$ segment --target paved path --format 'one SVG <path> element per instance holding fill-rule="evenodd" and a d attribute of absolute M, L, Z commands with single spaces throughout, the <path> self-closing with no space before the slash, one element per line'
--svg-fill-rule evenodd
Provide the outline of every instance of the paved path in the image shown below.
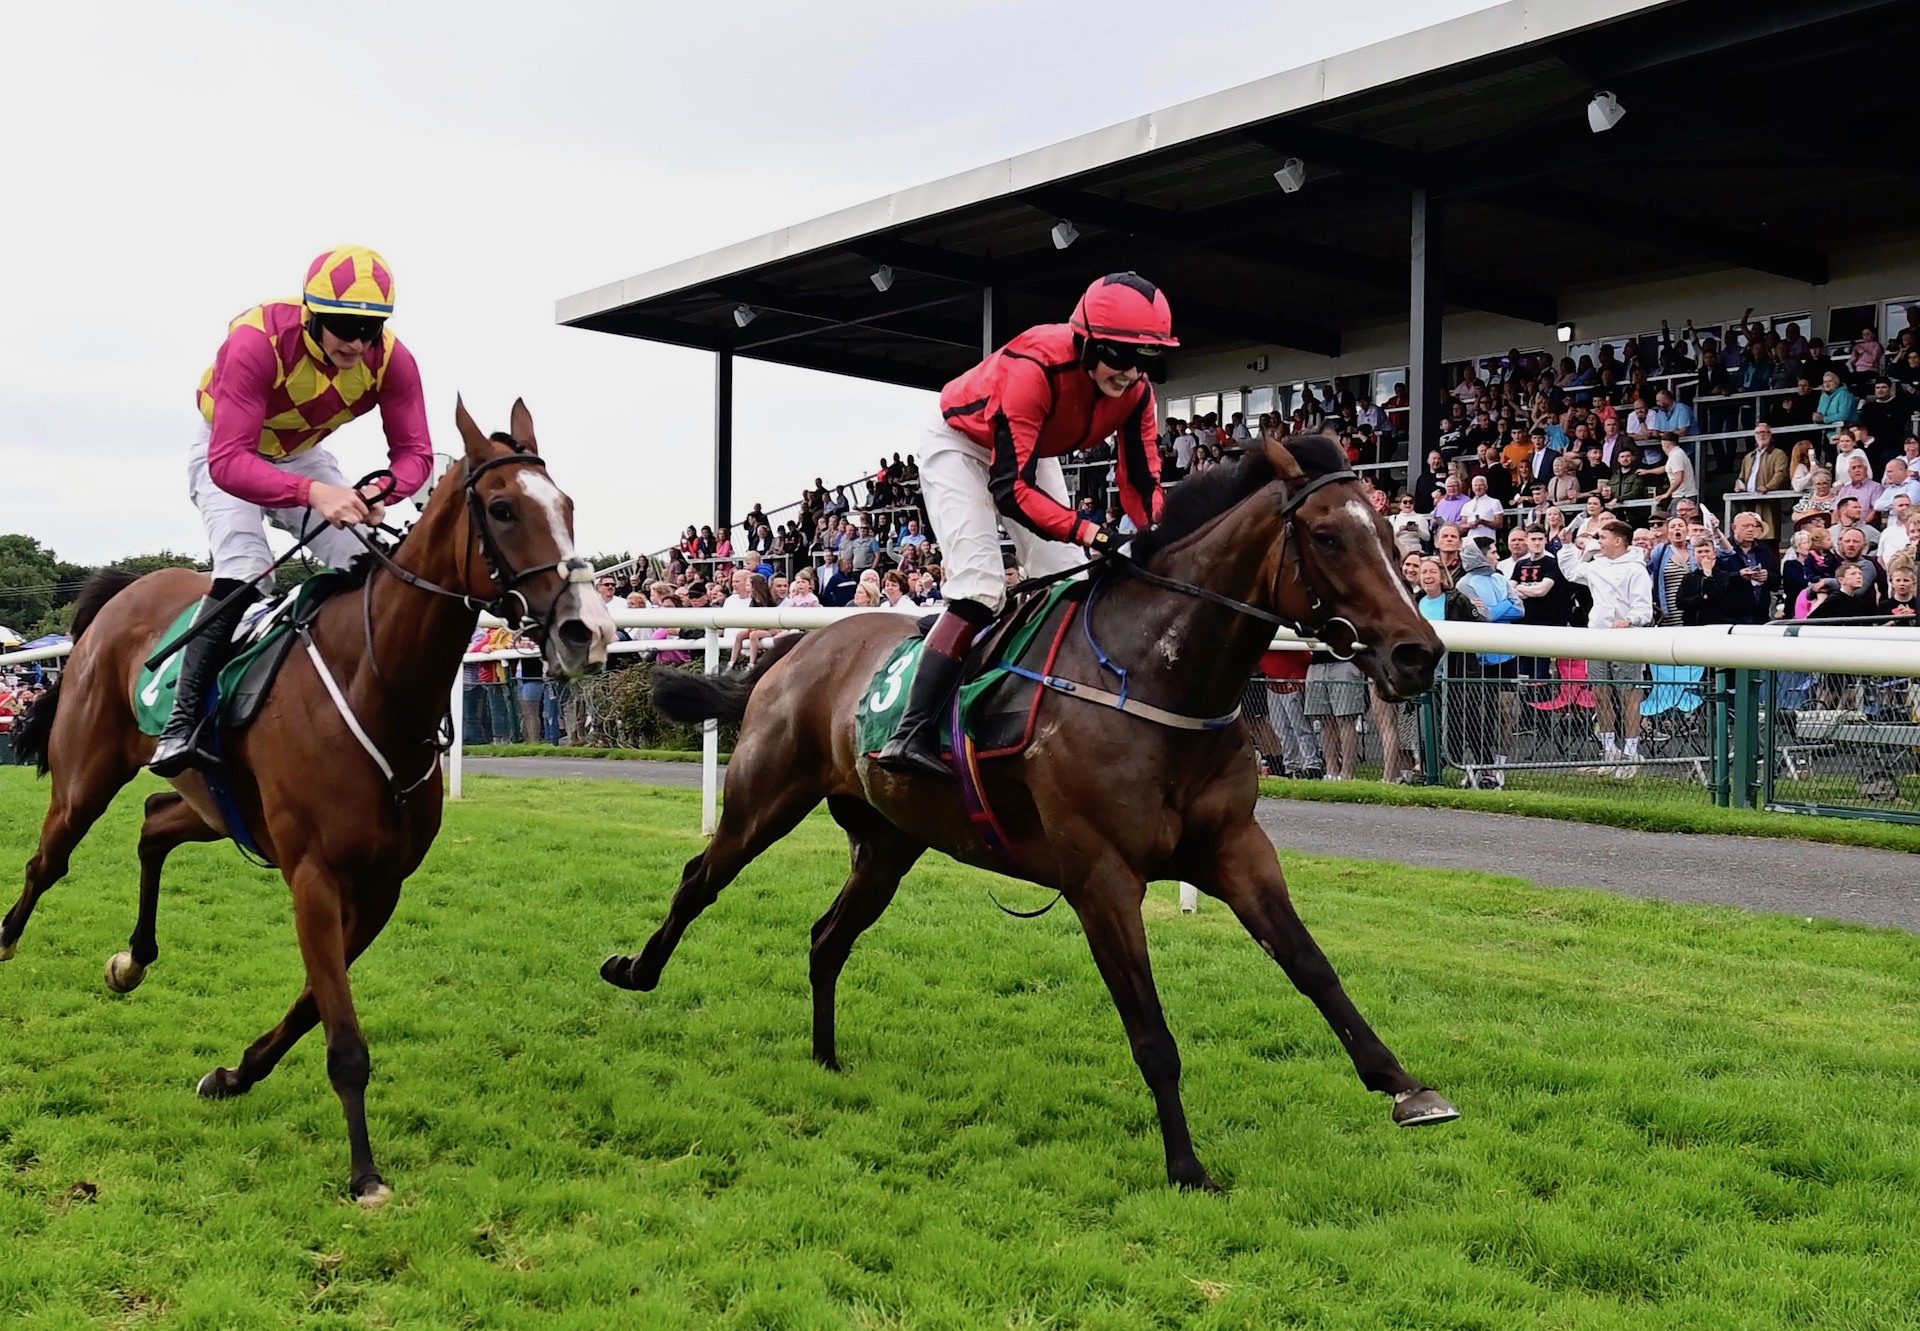
<path fill-rule="evenodd" d="M 1920 856 L 1791 840 L 1651 833 L 1554 820 L 1462 811 L 1263 799 L 1256 815 L 1282 850 L 1385 860 L 1421 867 L 1496 871 L 1550 886 L 1593 887 L 1629 896 L 1737 906 L 1764 911 L 1841 919 L 1920 932 Z M 628 780 L 639 783 L 699 787 L 700 765 L 692 763 L 546 758 L 468 758 L 468 770 L 483 774 Z"/>

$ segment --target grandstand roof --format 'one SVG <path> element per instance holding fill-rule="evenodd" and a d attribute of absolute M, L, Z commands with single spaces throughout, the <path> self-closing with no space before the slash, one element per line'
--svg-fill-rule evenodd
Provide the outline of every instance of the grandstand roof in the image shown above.
<path fill-rule="evenodd" d="M 1445 202 L 1447 309 L 1480 309 L 1551 325 L 1560 292 L 1616 280 L 1746 268 L 1824 284 L 1830 248 L 1910 231 L 1920 200 L 1920 156 L 1898 129 L 1912 100 L 1904 65 L 1920 46 L 1920 5 L 1884 0 L 1514 0 L 1449 22 L 1243 85 L 560 300 L 561 324 L 933 389 L 979 357 L 984 289 L 995 291 L 994 326 L 1002 337 L 1027 323 L 1060 319 L 1092 274 L 1134 267 L 1168 288 L 1187 349 L 1269 345 L 1336 355 L 1346 330 L 1405 321 L 1409 295 L 1411 191 Z M 1628 115 L 1604 135 L 1589 131 L 1585 107 L 1596 88 L 1614 91 Z M 1285 194 L 1273 174 L 1289 156 L 1305 161 L 1305 187 Z M 1063 218 L 1081 233 L 1067 251 L 1054 249 L 1048 230 Z M 894 269 L 892 289 L 877 293 L 868 277 L 882 263 Z M 745 329 L 732 318 L 738 304 L 757 312 Z"/>

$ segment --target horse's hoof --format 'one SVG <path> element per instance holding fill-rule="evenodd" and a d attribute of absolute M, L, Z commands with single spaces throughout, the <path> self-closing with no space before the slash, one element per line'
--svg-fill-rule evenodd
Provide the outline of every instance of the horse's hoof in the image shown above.
<path fill-rule="evenodd" d="M 215 1068 L 203 1077 L 197 1085 L 196 1092 L 201 1098 L 216 1099 L 229 1098 L 243 1093 L 246 1088 L 235 1084 L 235 1071 L 224 1068 Z"/>
<path fill-rule="evenodd" d="M 823 1069 L 836 1073 L 843 1072 L 843 1067 L 835 1054 L 830 1053 L 823 1056 L 816 1054 L 814 1059 Z"/>
<path fill-rule="evenodd" d="M 354 1199 L 357 1205 L 368 1211 L 381 1209 L 391 1200 L 392 1192 L 386 1182 L 376 1177 L 356 1187 Z"/>
<path fill-rule="evenodd" d="M 1195 1161 L 1190 1169 L 1177 1172 L 1169 1170 L 1169 1181 L 1181 1190 L 1213 1194 L 1222 1194 L 1225 1190 L 1212 1179 L 1209 1173 Z"/>
<path fill-rule="evenodd" d="M 1460 1118 L 1460 1110 L 1430 1087 L 1419 1090 L 1396 1095 L 1392 1116 L 1395 1123 L 1402 1127 L 1417 1127 L 1447 1123 Z"/>
<path fill-rule="evenodd" d="M 17 951 L 17 943 L 5 942 L 0 942 L 0 962 L 4 962 L 13 958 Z"/>
<path fill-rule="evenodd" d="M 108 988 L 115 993 L 128 993 L 139 987 L 145 977 L 147 968 L 136 961 L 127 950 L 111 955 L 106 964 L 105 971 L 105 981 Z"/>
<path fill-rule="evenodd" d="M 650 992 L 657 986 L 658 974 L 642 975 L 642 958 L 616 954 L 606 959 L 600 970 L 601 977 L 608 983 L 626 990 Z"/>

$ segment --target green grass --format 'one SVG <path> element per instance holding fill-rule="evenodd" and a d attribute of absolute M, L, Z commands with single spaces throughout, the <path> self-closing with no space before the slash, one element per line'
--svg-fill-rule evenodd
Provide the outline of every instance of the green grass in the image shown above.
<path fill-rule="evenodd" d="M 1186 1061 L 1184 1089 L 1201 1157 L 1232 1192 L 1207 1198 L 1167 1190 L 1152 1110 L 1070 911 L 1018 922 L 991 909 L 985 876 L 931 856 L 855 953 L 841 987 L 841 1076 L 807 1059 L 806 931 L 845 876 L 845 839 L 819 815 L 744 876 L 691 931 L 656 995 L 619 993 L 594 974 L 605 952 L 639 945 L 699 839 L 697 794 L 615 784 L 475 779 L 355 982 L 375 1061 L 370 1123 L 395 1202 L 372 1216 L 345 1202 L 346 1142 L 313 1036 L 245 1099 L 204 1103 L 191 1088 L 278 1017 L 300 982 L 283 885 L 216 846 L 177 854 L 160 912 L 161 960 L 137 994 L 107 995 L 98 970 L 132 925 L 135 798 L 122 797 L 0 973 L 0 1327 L 647 1327 L 1910 1328 L 1920 1305 L 1920 1097 L 1920 939 L 1903 933 L 1533 888 L 1512 879 L 1287 855 L 1296 900 L 1361 1007 L 1410 1067 L 1456 1099 L 1467 1116 L 1454 1126 L 1405 1133 L 1358 1083 L 1317 1014 L 1217 905 L 1182 919 L 1163 886 L 1148 901 L 1157 977 Z M 0 859 L 19 864 L 39 823 L 45 787 L 0 771 Z M 1044 898 L 1000 883 L 1010 904 Z"/>
<path fill-rule="evenodd" d="M 1455 787 L 1397 786 L 1380 783 L 1378 764 L 1361 766 L 1356 780 L 1338 783 L 1263 778 L 1261 792 L 1271 797 L 1327 802 L 1451 808 L 1516 814 L 1657 832 L 1719 834 L 1790 839 L 1920 853 L 1920 827 L 1841 817 L 1716 808 L 1707 789 L 1691 781 L 1647 777 L 1624 786 L 1607 781 L 1599 793 L 1569 792 L 1565 785 L 1575 779 L 1599 785 L 1605 778 L 1574 778 L 1520 770 L 1510 772 L 1506 791 L 1477 791 Z M 467 747 L 466 753 L 477 756 L 698 762 L 702 755 L 695 751 L 506 744 Z M 1858 803 L 1849 783 L 1832 778 L 1798 783 L 1781 782 L 1777 790 L 1782 801 Z"/>
<path fill-rule="evenodd" d="M 1871 821 L 1760 810 L 1721 809 L 1706 802 L 1701 788 L 1678 782 L 1647 780 L 1635 782 L 1631 790 L 1603 795 L 1570 794 L 1525 788 L 1524 773 L 1515 773 L 1504 791 L 1388 784 L 1365 780 L 1337 782 L 1261 779 L 1261 793 L 1269 797 L 1342 803 L 1447 808 L 1523 815 L 1665 833 L 1697 833 L 1780 838 L 1920 853 L 1920 827 Z"/>
<path fill-rule="evenodd" d="M 594 759 L 699 762 L 703 755 L 697 750 L 576 747 L 522 743 L 466 745 L 463 752 L 470 755 L 489 757 L 548 757 L 572 759 Z M 722 752 L 719 757 L 725 761 L 730 755 Z"/>

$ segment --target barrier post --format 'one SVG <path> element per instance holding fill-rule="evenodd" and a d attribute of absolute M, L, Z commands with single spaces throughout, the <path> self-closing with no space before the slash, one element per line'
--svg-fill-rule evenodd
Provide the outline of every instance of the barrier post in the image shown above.
<path fill-rule="evenodd" d="M 1725 808 L 1731 804 L 1729 754 L 1731 742 L 1730 723 L 1731 712 L 1730 701 L 1731 677 L 1728 671 L 1716 668 L 1710 672 L 1711 702 L 1712 790 L 1715 806 Z"/>
<path fill-rule="evenodd" d="M 717 761 L 719 724 L 717 720 L 703 721 L 702 752 L 702 835 L 712 836 L 717 828 L 718 767 Z M 719 666 L 720 630 L 708 627 L 705 632 L 704 673 L 709 676 L 717 675 Z"/>
<path fill-rule="evenodd" d="M 1733 727 L 1733 766 L 1730 795 L 1733 806 L 1739 808 L 1754 808 L 1754 790 L 1758 751 L 1757 746 L 1759 678 L 1758 672 L 1747 669 L 1735 669 L 1734 675 Z"/>
<path fill-rule="evenodd" d="M 1435 685 L 1420 696 L 1419 702 L 1422 769 L 1422 783 L 1429 786 L 1439 786 L 1442 781 L 1442 761 L 1439 719 L 1436 700 L 1440 685 L 1437 680 Z"/>
<path fill-rule="evenodd" d="M 465 668 L 463 665 L 456 673 L 450 696 L 451 745 L 447 754 L 445 770 L 448 798 L 458 800 L 462 798 L 464 717 Z"/>

